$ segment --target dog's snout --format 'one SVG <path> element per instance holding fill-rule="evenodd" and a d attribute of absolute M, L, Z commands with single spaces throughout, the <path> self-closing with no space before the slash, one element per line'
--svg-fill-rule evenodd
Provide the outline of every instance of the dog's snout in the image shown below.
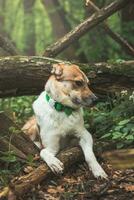
<path fill-rule="evenodd" d="M 83 98 L 83 103 L 87 106 L 88 106 L 96 102 L 97 102 L 98 98 L 93 94 L 92 94 L 88 96 Z"/>
<path fill-rule="evenodd" d="M 98 100 L 98 96 L 97 98 L 93 93 L 91 96 L 92 101 L 96 102 Z"/>

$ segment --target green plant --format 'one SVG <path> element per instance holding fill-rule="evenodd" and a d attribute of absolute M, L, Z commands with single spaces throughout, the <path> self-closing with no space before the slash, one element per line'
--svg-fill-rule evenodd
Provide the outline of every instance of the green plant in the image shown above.
<path fill-rule="evenodd" d="M 97 139 L 102 140 L 106 140 L 115 141 L 117 145 L 117 148 L 123 148 L 121 147 L 132 145 L 134 141 L 134 93 L 130 94 L 129 95 L 127 91 L 122 91 L 121 93 L 116 95 L 115 98 L 108 98 L 107 102 L 102 102 L 98 103 L 96 107 L 91 109 L 84 112 L 85 118 L 85 123 L 86 127 L 90 129 L 94 134 Z"/>

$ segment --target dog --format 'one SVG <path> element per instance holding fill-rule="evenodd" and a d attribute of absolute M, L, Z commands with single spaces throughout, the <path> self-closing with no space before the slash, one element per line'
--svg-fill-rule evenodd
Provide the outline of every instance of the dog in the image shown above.
<path fill-rule="evenodd" d="M 37 127 L 32 126 L 37 122 L 40 128 L 40 134 L 42 144 L 36 143 L 41 148 L 40 156 L 47 164 L 54 173 L 62 173 L 64 168 L 63 164 L 56 156 L 60 149 L 60 143 L 61 139 L 68 138 L 72 135 L 77 138 L 78 138 L 80 147 L 82 148 L 86 161 L 94 176 L 98 179 L 98 177 L 107 179 L 107 175 L 100 165 L 97 161 L 93 151 L 93 140 L 91 135 L 84 126 L 83 113 L 83 106 L 91 106 L 92 103 L 98 99 L 88 87 L 89 81 L 87 77 L 80 69 L 77 65 L 72 65 L 60 63 L 58 64 L 54 64 L 51 73 L 51 75 L 46 84 L 45 89 L 33 103 L 33 108 L 36 118 L 30 118 L 31 122 L 23 127 L 23 130 L 30 135 L 31 139 L 34 140 L 36 136 L 31 133 L 35 132 L 31 129 L 33 129 L 39 134 Z M 31 132 L 27 132 L 26 129 L 31 130 Z"/>

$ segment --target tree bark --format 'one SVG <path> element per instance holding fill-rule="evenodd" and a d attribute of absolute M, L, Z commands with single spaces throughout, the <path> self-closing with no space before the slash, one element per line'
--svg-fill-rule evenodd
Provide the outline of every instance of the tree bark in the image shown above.
<path fill-rule="evenodd" d="M 17 126 L 13 121 L 4 114 L 2 113 L 0 113 L 0 151 L 3 152 L 9 151 L 13 151 L 16 156 L 21 159 L 26 159 L 28 155 L 33 155 L 33 156 L 39 153 L 38 149 L 34 144 Z"/>
<path fill-rule="evenodd" d="M 39 57 L 24 57 L 16 56 L 14 57 L 10 57 L 0 58 L 0 97 L 20 96 L 23 95 L 36 95 L 40 93 L 44 89 L 44 85 L 50 75 L 51 68 L 54 63 L 67 63 L 66 61 L 56 60 L 51 58 Z M 81 68 L 87 75 L 91 83 L 91 87 L 95 93 L 101 94 L 106 93 L 109 91 L 112 92 L 119 91 L 123 89 L 134 90 L 134 61 L 123 61 L 118 63 L 100 63 L 82 64 L 78 64 Z"/>
<path fill-rule="evenodd" d="M 80 24 L 62 38 L 60 39 L 56 42 L 47 48 L 43 55 L 46 56 L 50 57 L 54 57 L 55 56 L 66 48 L 75 41 L 77 40 L 89 30 L 90 30 L 98 24 L 100 23 L 108 17 L 113 14 L 117 11 L 126 6 L 127 4 L 132 2 L 134 0 L 117 0 L 119 1 L 115 1 L 109 5 L 105 7 L 98 12 L 97 12 Z"/>

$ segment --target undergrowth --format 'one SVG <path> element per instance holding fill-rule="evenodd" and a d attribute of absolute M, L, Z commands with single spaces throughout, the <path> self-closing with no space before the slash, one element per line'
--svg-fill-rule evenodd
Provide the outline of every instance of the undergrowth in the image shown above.
<path fill-rule="evenodd" d="M 112 141 L 116 142 L 116 148 L 131 147 L 134 142 L 134 92 L 130 94 L 126 91 L 122 91 L 121 93 L 111 98 L 109 96 L 105 102 L 100 102 L 94 107 L 88 109 L 84 109 L 84 113 L 85 125 L 88 130 L 92 133 L 97 140 L 103 141 L 107 141 L 111 142 Z M 22 97 L 6 99 L 0 100 L 0 111 L 4 111 L 13 119 L 21 126 L 25 121 L 29 117 L 33 114 L 32 103 L 36 98 L 35 95 L 31 97 Z M 21 171 L 24 166 L 24 162 L 23 164 L 16 159 L 14 152 L 9 151 L 7 152 L 0 152 L 0 185 L 6 185 L 9 179 L 16 174 Z M 31 166 L 33 165 L 33 158 L 29 155 L 26 165 L 27 164 Z"/>

